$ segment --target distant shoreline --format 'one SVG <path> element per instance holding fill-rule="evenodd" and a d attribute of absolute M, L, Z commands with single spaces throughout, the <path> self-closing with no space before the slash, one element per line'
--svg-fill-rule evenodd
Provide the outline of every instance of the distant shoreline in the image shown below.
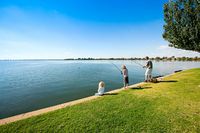
<path fill-rule="evenodd" d="M 0 59 L 0 61 L 75 61 L 73 60 L 78 61 L 76 60 L 80 61 L 78 60 L 83 61 L 87 61 L 96 60 L 98 61 L 101 60 L 99 61 L 104 60 L 128 60 L 132 61 L 130 60 L 134 61 L 132 60 L 139 60 L 143 61 L 147 59 L 143 58 L 67 58 L 65 59 Z M 177 57 L 173 56 L 171 57 L 150 57 L 151 60 L 160 61 L 200 61 L 200 57 Z"/>

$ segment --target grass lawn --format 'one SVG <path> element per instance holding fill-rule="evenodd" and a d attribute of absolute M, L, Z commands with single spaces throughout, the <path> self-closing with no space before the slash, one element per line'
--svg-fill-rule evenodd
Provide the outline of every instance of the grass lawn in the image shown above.
<path fill-rule="evenodd" d="M 0 132 L 59 132 L 103 132 L 107 133 L 112 132 L 153 132 L 151 133 L 162 132 L 200 132 L 200 68 L 177 73 L 171 76 L 165 78 L 162 82 L 156 83 L 149 83 L 145 84 L 140 88 L 134 88 L 110 95 L 106 95 L 97 99 L 77 105 L 69 107 L 41 115 L 5 125 L 0 126 Z"/>

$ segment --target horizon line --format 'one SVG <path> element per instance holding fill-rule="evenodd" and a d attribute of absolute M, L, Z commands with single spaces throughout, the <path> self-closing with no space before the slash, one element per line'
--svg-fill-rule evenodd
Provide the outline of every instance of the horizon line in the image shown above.
<path fill-rule="evenodd" d="M 145 57 L 109 57 L 103 58 L 105 57 L 99 58 L 90 57 L 86 57 L 70 58 L 64 58 L 50 59 L 52 58 L 46 59 L 42 58 L 38 59 L 37 58 L 33 59 L 35 58 L 29 59 L 0 59 L 0 61 L 7 61 L 20 60 L 18 61 L 22 60 L 20 61 L 27 60 L 132 60 L 145 59 L 146 55 Z M 148 57 L 153 59 L 160 58 L 160 59 L 167 58 L 200 58 L 200 56 L 190 57 L 192 56 L 161 56 L 163 57 L 159 56 L 153 57 L 148 56 Z"/>

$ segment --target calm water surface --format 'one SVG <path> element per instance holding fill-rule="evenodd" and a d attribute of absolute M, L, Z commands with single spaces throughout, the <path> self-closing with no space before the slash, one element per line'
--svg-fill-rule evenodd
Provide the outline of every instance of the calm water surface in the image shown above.
<path fill-rule="evenodd" d="M 123 86 L 122 77 L 119 71 L 112 63 L 113 63 L 120 68 L 122 64 L 126 65 L 129 71 L 130 84 L 138 83 L 144 80 L 144 74 L 145 70 L 139 65 L 132 61 L 63 61 L 0 61 L 0 118 L 3 118 L 19 114 L 54 105 L 93 95 L 97 90 L 98 82 L 102 80 L 106 83 L 106 91 L 114 90 Z M 155 76 L 162 75 L 166 75 L 172 73 L 176 70 L 194 68 L 200 67 L 200 62 L 153 62 L 154 66 L 153 75 Z M 145 64 L 145 61 L 137 61 L 136 63 Z"/>

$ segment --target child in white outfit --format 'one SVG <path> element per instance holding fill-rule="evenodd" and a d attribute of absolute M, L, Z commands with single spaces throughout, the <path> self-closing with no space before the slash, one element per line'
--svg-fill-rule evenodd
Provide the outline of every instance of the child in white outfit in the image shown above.
<path fill-rule="evenodd" d="M 99 81 L 98 92 L 99 93 L 95 93 L 95 96 L 102 96 L 104 94 L 105 88 L 105 84 L 102 80 L 100 83 Z"/>

